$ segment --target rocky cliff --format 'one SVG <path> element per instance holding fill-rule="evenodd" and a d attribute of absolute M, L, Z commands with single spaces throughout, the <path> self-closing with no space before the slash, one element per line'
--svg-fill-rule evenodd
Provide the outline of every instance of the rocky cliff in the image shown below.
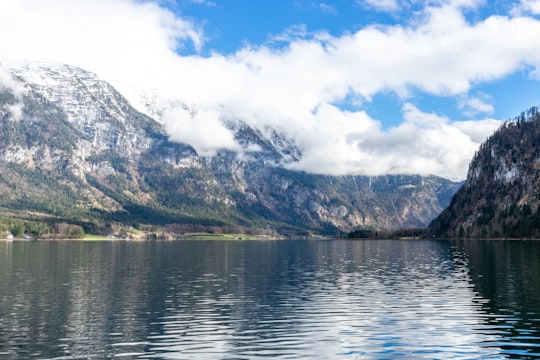
<path fill-rule="evenodd" d="M 483 144 L 471 162 L 466 181 L 463 186 L 455 195 L 449 205 L 430 226 L 435 235 L 441 237 L 474 237 L 503 238 L 540 237 L 540 114 L 535 106 L 512 121 L 508 121 L 491 137 Z"/>
<path fill-rule="evenodd" d="M 189 145 L 170 141 L 161 123 L 136 110 L 113 87 L 87 71 L 65 65 L 32 64 L 9 71 L 12 80 L 0 86 L 0 211 L 9 215 L 31 214 L 35 217 L 51 217 L 89 223 L 112 221 L 133 225 L 200 224 L 210 226 L 241 226 L 274 229 L 282 233 L 293 232 L 339 233 L 362 227 L 387 229 L 403 227 L 425 226 L 444 208 L 460 184 L 434 176 L 383 176 L 375 177 L 353 176 L 334 177 L 309 174 L 285 169 L 278 164 L 297 160 L 303 154 L 282 134 L 272 129 L 253 129 L 241 121 L 225 124 L 234 132 L 237 143 L 243 148 L 257 148 L 248 157 L 229 151 L 222 151 L 212 156 L 201 156 Z"/>

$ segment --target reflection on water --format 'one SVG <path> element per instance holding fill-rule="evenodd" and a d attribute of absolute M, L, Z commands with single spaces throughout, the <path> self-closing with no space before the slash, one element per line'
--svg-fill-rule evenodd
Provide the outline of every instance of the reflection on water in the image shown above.
<path fill-rule="evenodd" d="M 484 307 L 484 311 L 491 315 L 485 320 L 488 326 L 499 328 L 504 331 L 504 336 L 499 345 L 503 348 L 505 354 L 513 355 L 517 358 L 530 357 L 540 357 L 540 241 L 459 241 L 454 244 L 457 251 L 467 254 L 470 275 L 480 295 L 489 300 Z"/>
<path fill-rule="evenodd" d="M 518 358 L 540 356 L 540 242 L 443 241 L 334 240 L 330 241 L 232 241 L 125 242 L 6 242 L 0 244 L 0 358 L 95 359 L 106 358 L 173 359 L 338 358 L 349 359 L 412 358 Z"/>

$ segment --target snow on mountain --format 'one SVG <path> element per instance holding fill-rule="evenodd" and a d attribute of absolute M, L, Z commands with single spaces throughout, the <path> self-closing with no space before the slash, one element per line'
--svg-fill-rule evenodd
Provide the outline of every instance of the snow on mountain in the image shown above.
<path fill-rule="evenodd" d="M 12 74 L 29 88 L 39 94 L 52 103 L 63 109 L 69 122 L 84 134 L 94 149 L 115 149 L 119 151 L 140 151 L 150 148 L 151 141 L 141 129 L 141 122 L 150 121 L 135 112 L 123 97 L 109 84 L 101 80 L 94 74 L 76 67 L 65 65 L 54 65 L 42 63 L 31 63 L 19 68 L 12 68 Z"/>
<path fill-rule="evenodd" d="M 29 64 L 9 71 L 25 90 L 21 98 L 0 87 L 0 118 L 1 122 L 0 161 L 4 177 L 0 176 L 0 189 L 9 187 L 12 197 L 0 197 L 0 207 L 7 207 L 15 201 L 31 210 L 39 206 L 43 211 L 91 217 L 97 216 L 118 221 L 134 221 L 152 224 L 185 223 L 224 224 L 254 226 L 274 226 L 284 232 L 311 231 L 329 233 L 352 230 L 359 227 L 388 228 L 426 225 L 443 209 L 459 184 L 438 177 L 406 176 L 324 176 L 292 171 L 282 165 L 297 162 L 303 154 L 282 130 L 269 128 L 257 129 L 239 119 L 223 119 L 223 126 L 230 131 L 240 151 L 221 150 L 211 156 L 200 156 L 189 144 L 175 143 L 168 138 L 160 114 L 164 109 L 158 94 L 149 93 L 139 101 L 146 104 L 146 115 L 137 110 L 112 86 L 86 70 L 66 65 Z M 179 102 L 174 105 L 190 111 L 188 106 Z M 48 191 L 43 191 L 46 182 Z"/>

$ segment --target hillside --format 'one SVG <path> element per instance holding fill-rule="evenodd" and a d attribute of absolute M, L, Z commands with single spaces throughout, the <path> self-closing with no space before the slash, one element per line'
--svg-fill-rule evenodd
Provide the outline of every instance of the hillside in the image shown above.
<path fill-rule="evenodd" d="M 107 232 L 113 223 L 138 228 L 166 227 L 176 232 L 209 228 L 252 228 L 284 234 L 303 234 L 311 233 L 336 234 L 359 228 L 389 229 L 393 228 L 425 226 L 444 208 L 460 184 L 434 176 L 322 176 L 287 170 L 281 164 L 296 160 L 302 153 L 279 132 L 251 128 L 241 121 L 227 124 L 241 148 L 258 149 L 242 155 L 229 151 L 222 151 L 212 156 L 201 156 L 189 145 L 170 141 L 161 123 L 136 110 L 111 86 L 85 70 L 65 65 L 32 64 L 25 67 L 10 70 L 16 86 L 0 85 L 0 217 L 29 219 L 54 225 L 65 222 L 82 226 L 86 232 Z"/>
<path fill-rule="evenodd" d="M 457 192 L 449 205 L 433 222 L 430 227 L 435 236 L 441 237 L 524 238 L 540 238 L 540 114 L 535 106 L 514 120 L 506 122 L 500 129 L 483 144 L 471 162 L 465 184 Z"/>

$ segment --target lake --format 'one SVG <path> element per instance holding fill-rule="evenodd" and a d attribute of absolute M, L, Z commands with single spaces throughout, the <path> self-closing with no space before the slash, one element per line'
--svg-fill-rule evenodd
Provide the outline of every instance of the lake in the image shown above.
<path fill-rule="evenodd" d="M 458 359 L 485 358 L 495 359 L 540 357 L 540 241 L 321 240 L 243 241 L 181 241 L 168 242 L 68 241 L 0 242 L 0 359 L 237 359 Z"/>

